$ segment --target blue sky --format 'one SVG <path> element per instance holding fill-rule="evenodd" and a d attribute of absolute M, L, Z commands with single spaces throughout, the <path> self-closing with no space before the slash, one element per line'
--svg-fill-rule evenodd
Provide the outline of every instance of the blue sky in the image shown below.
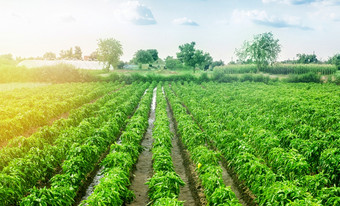
<path fill-rule="evenodd" d="M 161 0 L 141 0 L 137 1 L 109 0 L 52 0 L 0 0 L 0 54 L 11 53 L 15 56 L 27 57 L 32 56 L 42 56 L 45 52 L 50 51 L 59 54 L 60 50 L 67 49 L 76 45 L 81 47 L 84 55 L 88 55 L 97 48 L 97 39 L 112 37 L 122 42 L 124 53 L 122 59 L 126 61 L 131 59 L 138 49 L 157 49 L 161 58 L 168 56 L 175 56 L 179 45 L 190 42 L 195 41 L 198 48 L 210 53 L 216 61 L 220 59 L 226 62 L 235 59 L 234 50 L 241 46 L 244 40 L 250 40 L 256 33 L 271 32 L 279 39 L 282 46 L 282 51 L 279 57 L 280 60 L 295 58 L 297 53 L 314 53 L 321 59 L 326 60 L 330 56 L 340 52 L 340 0 L 173 0 L 169 1 Z"/>

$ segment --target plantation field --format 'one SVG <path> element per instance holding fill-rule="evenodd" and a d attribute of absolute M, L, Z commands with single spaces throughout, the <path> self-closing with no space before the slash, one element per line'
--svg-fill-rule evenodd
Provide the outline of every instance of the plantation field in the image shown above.
<path fill-rule="evenodd" d="M 240 82 L 226 84 L 209 82 L 200 84 L 185 81 L 181 82 L 162 82 L 122 84 L 114 83 L 81 83 L 59 84 L 33 88 L 24 88 L 0 92 L 1 124 L 0 137 L 9 143 L 0 150 L 0 205 L 174 205 L 340 205 L 340 90 L 338 86 L 329 84 L 296 84 L 278 83 L 272 84 Z M 33 127 L 32 134 L 20 137 Z"/>
<path fill-rule="evenodd" d="M 89 102 L 98 97 L 103 95 L 108 92 L 121 87 L 117 84 L 89 83 L 71 83 L 69 84 L 63 84 L 51 85 L 43 87 L 39 87 L 35 84 L 24 88 L 0 92 L 0 143 L 4 144 L 7 141 L 19 135 L 29 135 L 33 131 L 29 131 L 36 127 L 47 125 L 53 118 L 56 118 L 63 114 L 84 104 Z M 19 87 L 22 84 L 15 84 Z"/>
<path fill-rule="evenodd" d="M 33 88 L 42 86 L 46 86 L 50 84 L 47 83 L 2 83 L 4 84 L 0 84 L 0 92 L 2 91 L 6 91 L 11 90 L 23 88 Z"/>

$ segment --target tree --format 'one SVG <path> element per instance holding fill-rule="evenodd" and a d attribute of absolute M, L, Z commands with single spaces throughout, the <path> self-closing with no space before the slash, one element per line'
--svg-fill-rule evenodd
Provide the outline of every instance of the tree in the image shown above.
<path fill-rule="evenodd" d="M 110 68 L 112 65 L 115 69 L 119 63 L 121 55 L 122 56 L 123 55 L 122 46 L 120 42 L 112 38 L 107 38 L 109 39 L 99 39 L 98 42 L 98 47 L 97 52 L 98 56 L 98 60 L 104 63 L 105 67 L 105 68 L 108 72 Z"/>
<path fill-rule="evenodd" d="M 97 51 L 95 51 L 91 53 L 89 57 L 89 60 L 92 61 L 98 60 L 98 55 Z"/>
<path fill-rule="evenodd" d="M 165 62 L 165 68 L 171 70 L 177 69 L 182 67 L 182 66 L 181 62 L 177 59 L 175 59 L 171 56 L 167 56 L 169 57 L 166 57 Z"/>
<path fill-rule="evenodd" d="M 213 59 L 209 53 L 204 53 L 203 58 L 203 60 L 200 65 L 203 70 L 205 71 L 209 69 L 213 62 Z"/>
<path fill-rule="evenodd" d="M 235 53 L 238 57 L 240 62 L 244 63 L 245 62 L 253 62 L 256 64 L 258 71 L 262 68 L 265 68 L 269 66 L 267 65 L 273 64 L 277 59 L 278 55 L 281 51 L 281 46 L 278 39 L 274 39 L 273 33 L 269 32 L 267 33 L 266 33 L 255 35 L 252 41 L 245 41 L 243 45 L 240 49 L 236 49 Z"/>
<path fill-rule="evenodd" d="M 226 64 L 221 60 L 217 61 L 212 62 L 211 67 L 212 65 L 212 69 L 213 68 L 217 66 L 223 66 Z"/>
<path fill-rule="evenodd" d="M 78 60 L 82 60 L 82 52 L 80 47 L 79 46 L 75 46 L 75 50 L 73 56 L 74 58 Z"/>
<path fill-rule="evenodd" d="M 149 52 L 145 50 L 138 50 L 134 55 L 134 62 L 137 64 L 149 64 L 153 63 L 154 60 L 150 52 Z"/>
<path fill-rule="evenodd" d="M 315 54 L 298 54 L 296 55 L 298 59 L 297 58 L 297 63 L 306 64 L 313 63 L 317 63 L 318 61 L 318 60 Z"/>
<path fill-rule="evenodd" d="M 72 47 L 68 50 L 61 50 L 59 56 L 60 54 L 60 59 L 72 59 L 73 57 L 73 51 Z"/>
<path fill-rule="evenodd" d="M 330 58 L 328 62 L 331 64 L 333 64 L 338 68 L 336 69 L 340 70 L 340 54 L 336 54 L 331 58 Z"/>
<path fill-rule="evenodd" d="M 56 59 L 56 54 L 52 52 L 46 52 L 43 56 L 44 59 L 47 60 L 52 60 Z"/>
<path fill-rule="evenodd" d="M 195 68 L 196 64 L 197 56 L 195 58 L 195 47 L 196 43 L 194 42 L 190 42 L 192 43 L 187 43 L 183 45 L 180 45 L 179 48 L 180 52 L 176 53 L 178 60 L 187 66 L 192 67 L 194 72 L 195 72 Z"/>
<path fill-rule="evenodd" d="M 201 50 L 196 50 L 195 47 L 196 43 L 194 42 L 190 42 L 192 43 L 188 43 L 179 46 L 180 52 L 177 53 L 177 57 L 179 61 L 180 61 L 185 65 L 190 67 L 194 70 L 192 71 L 195 72 L 195 68 L 198 67 L 204 70 L 207 70 L 210 66 L 212 64 L 213 60 L 209 53 L 205 53 Z"/>
<path fill-rule="evenodd" d="M 147 49 L 149 50 L 145 50 L 150 53 L 153 59 L 153 62 L 157 61 L 159 57 L 158 56 L 158 51 L 155 49 Z"/>

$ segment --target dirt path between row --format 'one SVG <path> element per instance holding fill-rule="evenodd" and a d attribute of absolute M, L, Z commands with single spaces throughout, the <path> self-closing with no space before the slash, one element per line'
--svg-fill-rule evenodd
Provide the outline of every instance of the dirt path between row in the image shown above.
<path fill-rule="evenodd" d="M 143 148 L 143 150 L 139 156 L 133 176 L 133 180 L 131 182 L 130 190 L 132 190 L 136 197 L 133 202 L 125 205 L 134 206 L 140 206 L 147 205 L 149 201 L 148 194 L 148 186 L 145 184 L 149 178 L 151 178 L 153 173 L 152 164 L 152 154 L 151 150 L 153 141 L 152 135 L 152 131 L 154 126 L 155 117 L 156 99 L 156 95 L 157 87 L 153 91 L 153 96 L 150 113 L 149 119 L 148 121 L 149 125 L 143 140 L 141 144 Z"/>
<path fill-rule="evenodd" d="M 180 189 L 179 198 L 177 198 L 181 201 L 185 201 L 183 206 L 191 206 L 195 205 L 195 206 L 199 205 L 197 200 L 196 202 L 195 199 L 190 188 L 194 188 L 189 181 L 188 174 L 187 176 L 188 171 L 186 171 L 184 161 L 182 156 L 180 147 L 178 141 L 180 141 L 177 136 L 176 133 L 175 127 L 170 110 L 169 105 L 167 105 L 167 112 L 170 124 L 169 125 L 171 133 L 173 133 L 172 144 L 173 149 L 172 147 L 171 155 L 174 166 L 175 171 L 185 183 L 185 186 Z"/>
<path fill-rule="evenodd" d="M 232 190 L 235 194 L 240 203 L 244 206 L 253 205 L 254 205 L 253 200 L 252 198 L 251 198 L 243 192 L 237 184 L 233 177 L 230 175 L 225 165 L 220 162 L 220 166 L 222 169 L 222 177 L 223 181 L 226 186 L 230 186 Z M 201 126 L 196 120 L 193 115 L 185 104 L 181 101 L 182 106 L 186 109 L 187 114 L 191 116 L 194 122 L 198 125 L 202 132 L 204 132 L 204 130 Z M 212 145 L 207 144 L 208 149 Z M 172 89 L 171 91 L 177 96 L 177 95 Z M 212 148 L 215 150 L 216 150 L 216 148 Z"/>

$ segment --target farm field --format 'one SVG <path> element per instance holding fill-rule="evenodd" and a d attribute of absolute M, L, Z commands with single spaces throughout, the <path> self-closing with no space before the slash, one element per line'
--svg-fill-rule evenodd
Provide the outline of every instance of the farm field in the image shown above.
<path fill-rule="evenodd" d="M 5 145 L 9 139 L 10 140 L 16 136 L 29 136 L 38 127 L 46 125 L 54 118 L 60 118 L 60 116 L 67 116 L 70 111 L 101 96 L 110 91 L 120 88 L 122 85 L 117 84 L 89 83 L 76 83 L 52 85 L 41 87 L 36 87 L 40 84 L 26 84 L 14 84 L 14 87 L 18 85 L 18 89 L 3 91 L 0 92 L 0 144 Z M 20 89 L 20 86 L 24 86 L 28 86 Z"/>
<path fill-rule="evenodd" d="M 1 124 L 7 121 L 18 121 L 12 124 L 26 126 L 1 128 L 1 137 L 10 142 L 0 150 L 0 205 L 186 205 L 338 205 L 340 201 L 340 90 L 338 86 L 329 84 L 295 84 L 279 83 L 271 84 L 242 82 L 226 84 L 222 83 L 164 82 L 122 84 L 124 83 L 86 83 L 57 84 L 34 88 L 23 88 L 1 92 Z M 20 136 L 32 127 L 36 128 L 30 136 Z M 67 112 L 69 114 L 60 119 L 53 119 Z M 21 119 L 16 118 L 21 114 L 29 114 Z"/>

